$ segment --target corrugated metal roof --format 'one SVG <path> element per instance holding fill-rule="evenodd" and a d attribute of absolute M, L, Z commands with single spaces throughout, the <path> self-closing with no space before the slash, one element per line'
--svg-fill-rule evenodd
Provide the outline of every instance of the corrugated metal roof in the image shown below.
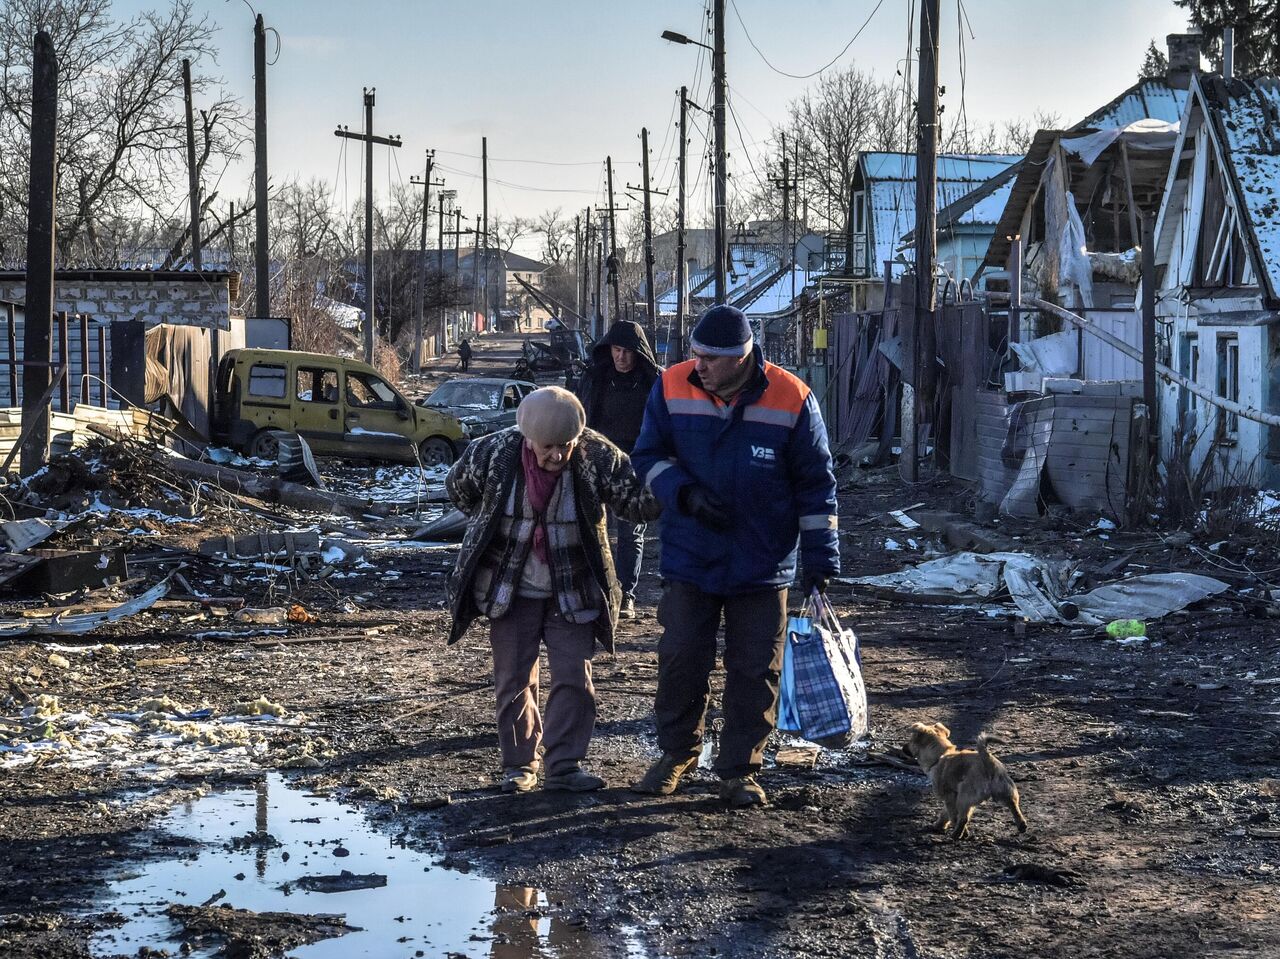
<path fill-rule="evenodd" d="M 974 183 L 982 182 L 1000 173 L 1010 165 L 1021 159 L 1021 155 L 987 154 L 940 154 L 937 161 L 937 173 L 939 180 L 964 181 Z M 874 181 L 897 180 L 914 182 L 916 174 L 916 154 L 881 152 L 865 152 L 860 155 L 859 161 L 866 179 Z"/>
<path fill-rule="evenodd" d="M 793 299 L 793 289 L 797 297 L 808 283 L 821 274 L 813 273 L 801 267 L 794 267 L 790 270 L 783 268 L 772 281 L 742 303 L 736 304 L 750 317 L 758 317 L 783 312 L 791 306 Z"/>
<path fill-rule="evenodd" d="M 916 158 L 914 154 L 894 153 L 862 153 L 859 159 L 864 187 L 867 192 L 873 250 L 872 262 L 878 266 L 895 257 L 903 237 L 915 227 L 915 190 Z M 1017 155 L 994 154 L 990 155 L 943 155 L 938 158 L 937 208 L 941 210 L 957 203 L 982 184 L 1005 172 L 1022 158 Z M 957 222 L 995 223 L 1004 205 L 984 201 L 979 202 L 980 211 L 960 218 Z"/>
<path fill-rule="evenodd" d="M 1071 129 L 1094 128 L 1122 128 L 1143 119 L 1155 119 L 1170 123 L 1178 123 L 1184 110 L 1189 91 L 1172 87 L 1163 79 L 1142 80 L 1127 90 L 1114 100 L 1090 114 Z"/>

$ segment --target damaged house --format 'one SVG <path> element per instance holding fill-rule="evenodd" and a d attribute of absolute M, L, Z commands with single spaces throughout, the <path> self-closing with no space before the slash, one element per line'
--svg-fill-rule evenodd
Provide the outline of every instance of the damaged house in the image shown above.
<path fill-rule="evenodd" d="M 1022 299 L 1041 299 L 1084 317 L 1090 325 L 1139 351 L 1141 347 L 1140 255 L 1143 221 L 1161 211 L 1182 114 L 1199 60 L 1198 35 L 1169 36 L 1170 68 L 1167 77 L 1143 80 L 1068 130 L 1038 130 L 1020 168 L 979 272 L 989 289 L 997 289 L 1018 275 Z M 1136 463 L 1129 453 L 1143 441 L 1148 425 L 1141 404 L 1141 364 L 1102 339 L 1041 311 L 1025 308 L 1008 321 L 1008 359 L 988 383 L 996 389 L 979 389 L 972 431 L 978 446 L 975 475 L 981 497 L 1013 515 L 1036 516 L 1048 497 L 1075 509 L 1124 518 Z"/>
<path fill-rule="evenodd" d="M 1274 76 L 1248 80 L 1208 75 L 1194 79 L 1156 232 L 1158 358 L 1191 381 L 1220 397 L 1265 414 L 1280 414 L 1280 158 L 1280 84 Z M 1190 450 L 1192 469 L 1199 469 L 1208 455 L 1217 458 L 1215 480 L 1224 484 L 1272 486 L 1280 479 L 1280 429 L 1220 408 L 1185 388 L 1162 381 L 1159 413 L 1163 457 L 1171 457 L 1183 438 Z"/>
<path fill-rule="evenodd" d="M 53 409 L 67 414 L 79 402 L 119 409 L 123 401 L 137 408 L 160 406 L 164 413 L 185 421 L 197 435 L 208 436 L 213 366 L 221 352 L 246 345 L 246 322 L 232 307 L 238 295 L 239 273 L 215 270 L 85 269 L 56 271 L 52 355 L 55 367 L 67 366 L 62 388 L 53 394 Z M 1 314 L 0 359 L 9 374 L 0 378 L 0 407 L 18 407 L 21 402 L 20 377 L 8 360 L 23 356 L 26 273 L 18 271 L 0 272 L 0 301 L 9 304 Z"/>

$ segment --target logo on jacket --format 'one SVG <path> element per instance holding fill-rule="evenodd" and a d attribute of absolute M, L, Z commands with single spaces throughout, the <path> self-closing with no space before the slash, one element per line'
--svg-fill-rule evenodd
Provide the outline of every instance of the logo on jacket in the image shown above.
<path fill-rule="evenodd" d="M 751 454 L 752 458 L 760 463 L 767 463 L 771 464 L 776 462 L 776 454 L 773 448 L 753 445 L 751 448 Z"/>

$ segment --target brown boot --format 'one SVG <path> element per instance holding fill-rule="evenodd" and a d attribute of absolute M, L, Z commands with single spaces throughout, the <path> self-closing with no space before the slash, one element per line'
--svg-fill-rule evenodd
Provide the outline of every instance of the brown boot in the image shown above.
<path fill-rule="evenodd" d="M 757 782 L 753 774 L 742 777 L 724 780 L 720 785 L 720 798 L 733 808 L 746 808 L 754 806 L 762 806 L 767 804 L 767 797 L 764 790 Z"/>
<path fill-rule="evenodd" d="M 652 765 L 641 780 L 630 788 L 635 792 L 653 795 L 670 795 L 675 792 L 683 775 L 696 764 L 698 756 L 680 756 L 672 754 L 665 754 Z"/>

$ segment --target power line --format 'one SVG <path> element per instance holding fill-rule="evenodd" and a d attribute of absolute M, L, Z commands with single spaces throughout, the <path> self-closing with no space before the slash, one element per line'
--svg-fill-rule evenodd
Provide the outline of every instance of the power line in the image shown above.
<path fill-rule="evenodd" d="M 748 42 L 769 68 L 779 74 L 794 79 L 804 80 L 814 77 L 823 72 L 840 60 L 871 22 L 885 1 L 879 0 L 871 13 L 844 47 L 837 55 L 821 67 L 807 74 L 795 74 L 782 70 L 770 62 L 751 36 L 734 1 L 732 0 L 730 4 Z"/>
<path fill-rule="evenodd" d="M 513 189 L 534 192 L 559 193 L 567 193 L 587 195 L 594 195 L 592 191 L 573 188 L 554 188 L 533 186 L 515 183 L 489 176 L 489 182 L 503 185 Z M 481 174 L 437 163 L 436 165 L 443 171 L 474 179 L 481 179 Z"/>
<path fill-rule="evenodd" d="M 574 167 L 581 166 L 595 166 L 598 161 L 551 161 L 522 158 L 497 158 L 492 156 L 488 158 L 489 162 L 533 164 L 537 165 Z M 438 149 L 437 153 L 472 159 L 481 159 L 481 156 L 462 152 Z"/>

